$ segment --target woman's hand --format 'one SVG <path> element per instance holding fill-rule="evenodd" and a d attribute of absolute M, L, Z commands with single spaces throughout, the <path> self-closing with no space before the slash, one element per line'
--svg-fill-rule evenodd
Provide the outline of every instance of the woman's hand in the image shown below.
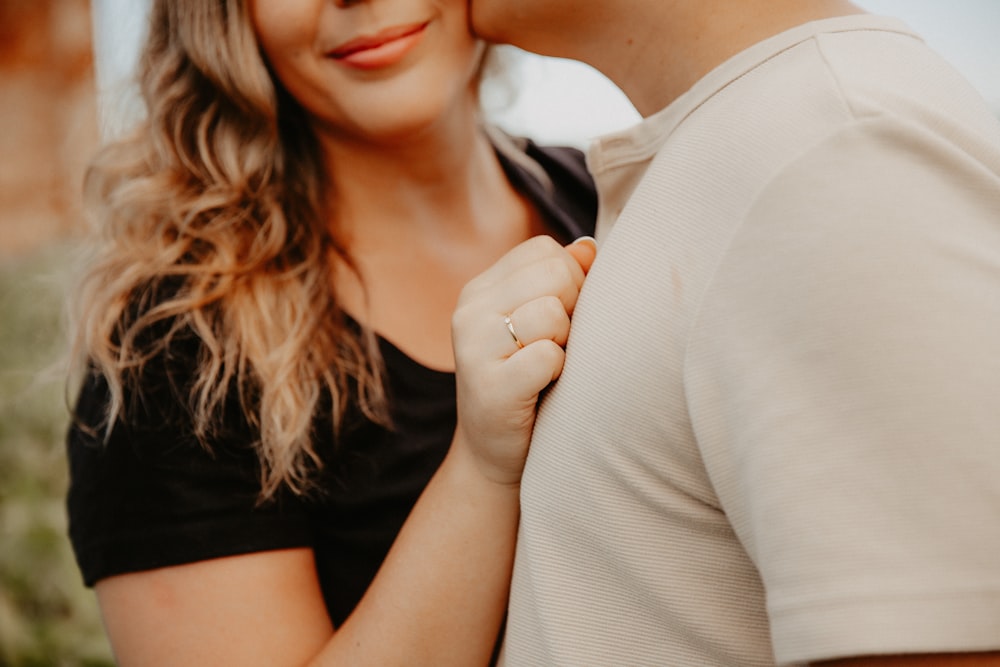
<path fill-rule="evenodd" d="M 486 478 L 501 484 L 516 485 L 520 480 L 534 421 L 539 393 L 561 373 L 573 309 L 586 274 L 596 255 L 596 244 L 587 236 L 564 248 L 551 238 L 540 236 L 521 243 L 463 289 L 452 322 L 457 374 L 458 430 Z"/>

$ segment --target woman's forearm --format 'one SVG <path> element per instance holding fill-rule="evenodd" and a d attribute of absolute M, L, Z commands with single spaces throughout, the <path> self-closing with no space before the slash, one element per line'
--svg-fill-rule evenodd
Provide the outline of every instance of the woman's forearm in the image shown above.
<path fill-rule="evenodd" d="M 492 482 L 483 476 L 459 435 L 450 452 L 417 503 L 363 600 L 316 660 L 315 665 L 487 665 L 506 609 L 519 512 L 518 486 Z"/>

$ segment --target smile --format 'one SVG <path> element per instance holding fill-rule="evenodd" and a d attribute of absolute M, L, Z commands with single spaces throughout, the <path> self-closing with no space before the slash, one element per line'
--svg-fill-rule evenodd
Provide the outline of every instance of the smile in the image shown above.
<path fill-rule="evenodd" d="M 328 56 L 348 66 L 360 69 L 374 69 L 390 66 L 400 61 L 421 40 L 428 22 L 392 27 L 370 36 L 363 36 L 349 41 L 328 52 Z"/>

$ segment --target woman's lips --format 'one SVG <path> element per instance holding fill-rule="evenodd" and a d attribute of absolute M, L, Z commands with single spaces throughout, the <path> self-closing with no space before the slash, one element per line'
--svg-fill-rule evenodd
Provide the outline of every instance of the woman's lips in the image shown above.
<path fill-rule="evenodd" d="M 371 36 L 363 36 L 344 43 L 328 53 L 331 58 L 348 66 L 360 69 L 373 69 L 390 66 L 400 60 L 422 39 L 427 22 L 389 28 Z"/>

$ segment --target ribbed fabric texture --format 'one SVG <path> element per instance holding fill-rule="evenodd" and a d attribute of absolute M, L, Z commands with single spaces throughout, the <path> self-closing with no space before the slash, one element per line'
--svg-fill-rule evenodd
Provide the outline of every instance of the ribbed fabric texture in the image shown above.
<path fill-rule="evenodd" d="M 930 652 L 1000 648 L 1000 280 L 1000 123 L 959 75 L 895 20 L 859 15 L 809 24 L 759 44 L 722 65 L 676 102 L 634 130 L 601 140 L 589 158 L 600 188 L 599 253 L 577 305 L 563 374 L 542 405 L 522 486 L 522 518 L 504 654 L 506 666 L 770 665 L 885 652 Z"/>

